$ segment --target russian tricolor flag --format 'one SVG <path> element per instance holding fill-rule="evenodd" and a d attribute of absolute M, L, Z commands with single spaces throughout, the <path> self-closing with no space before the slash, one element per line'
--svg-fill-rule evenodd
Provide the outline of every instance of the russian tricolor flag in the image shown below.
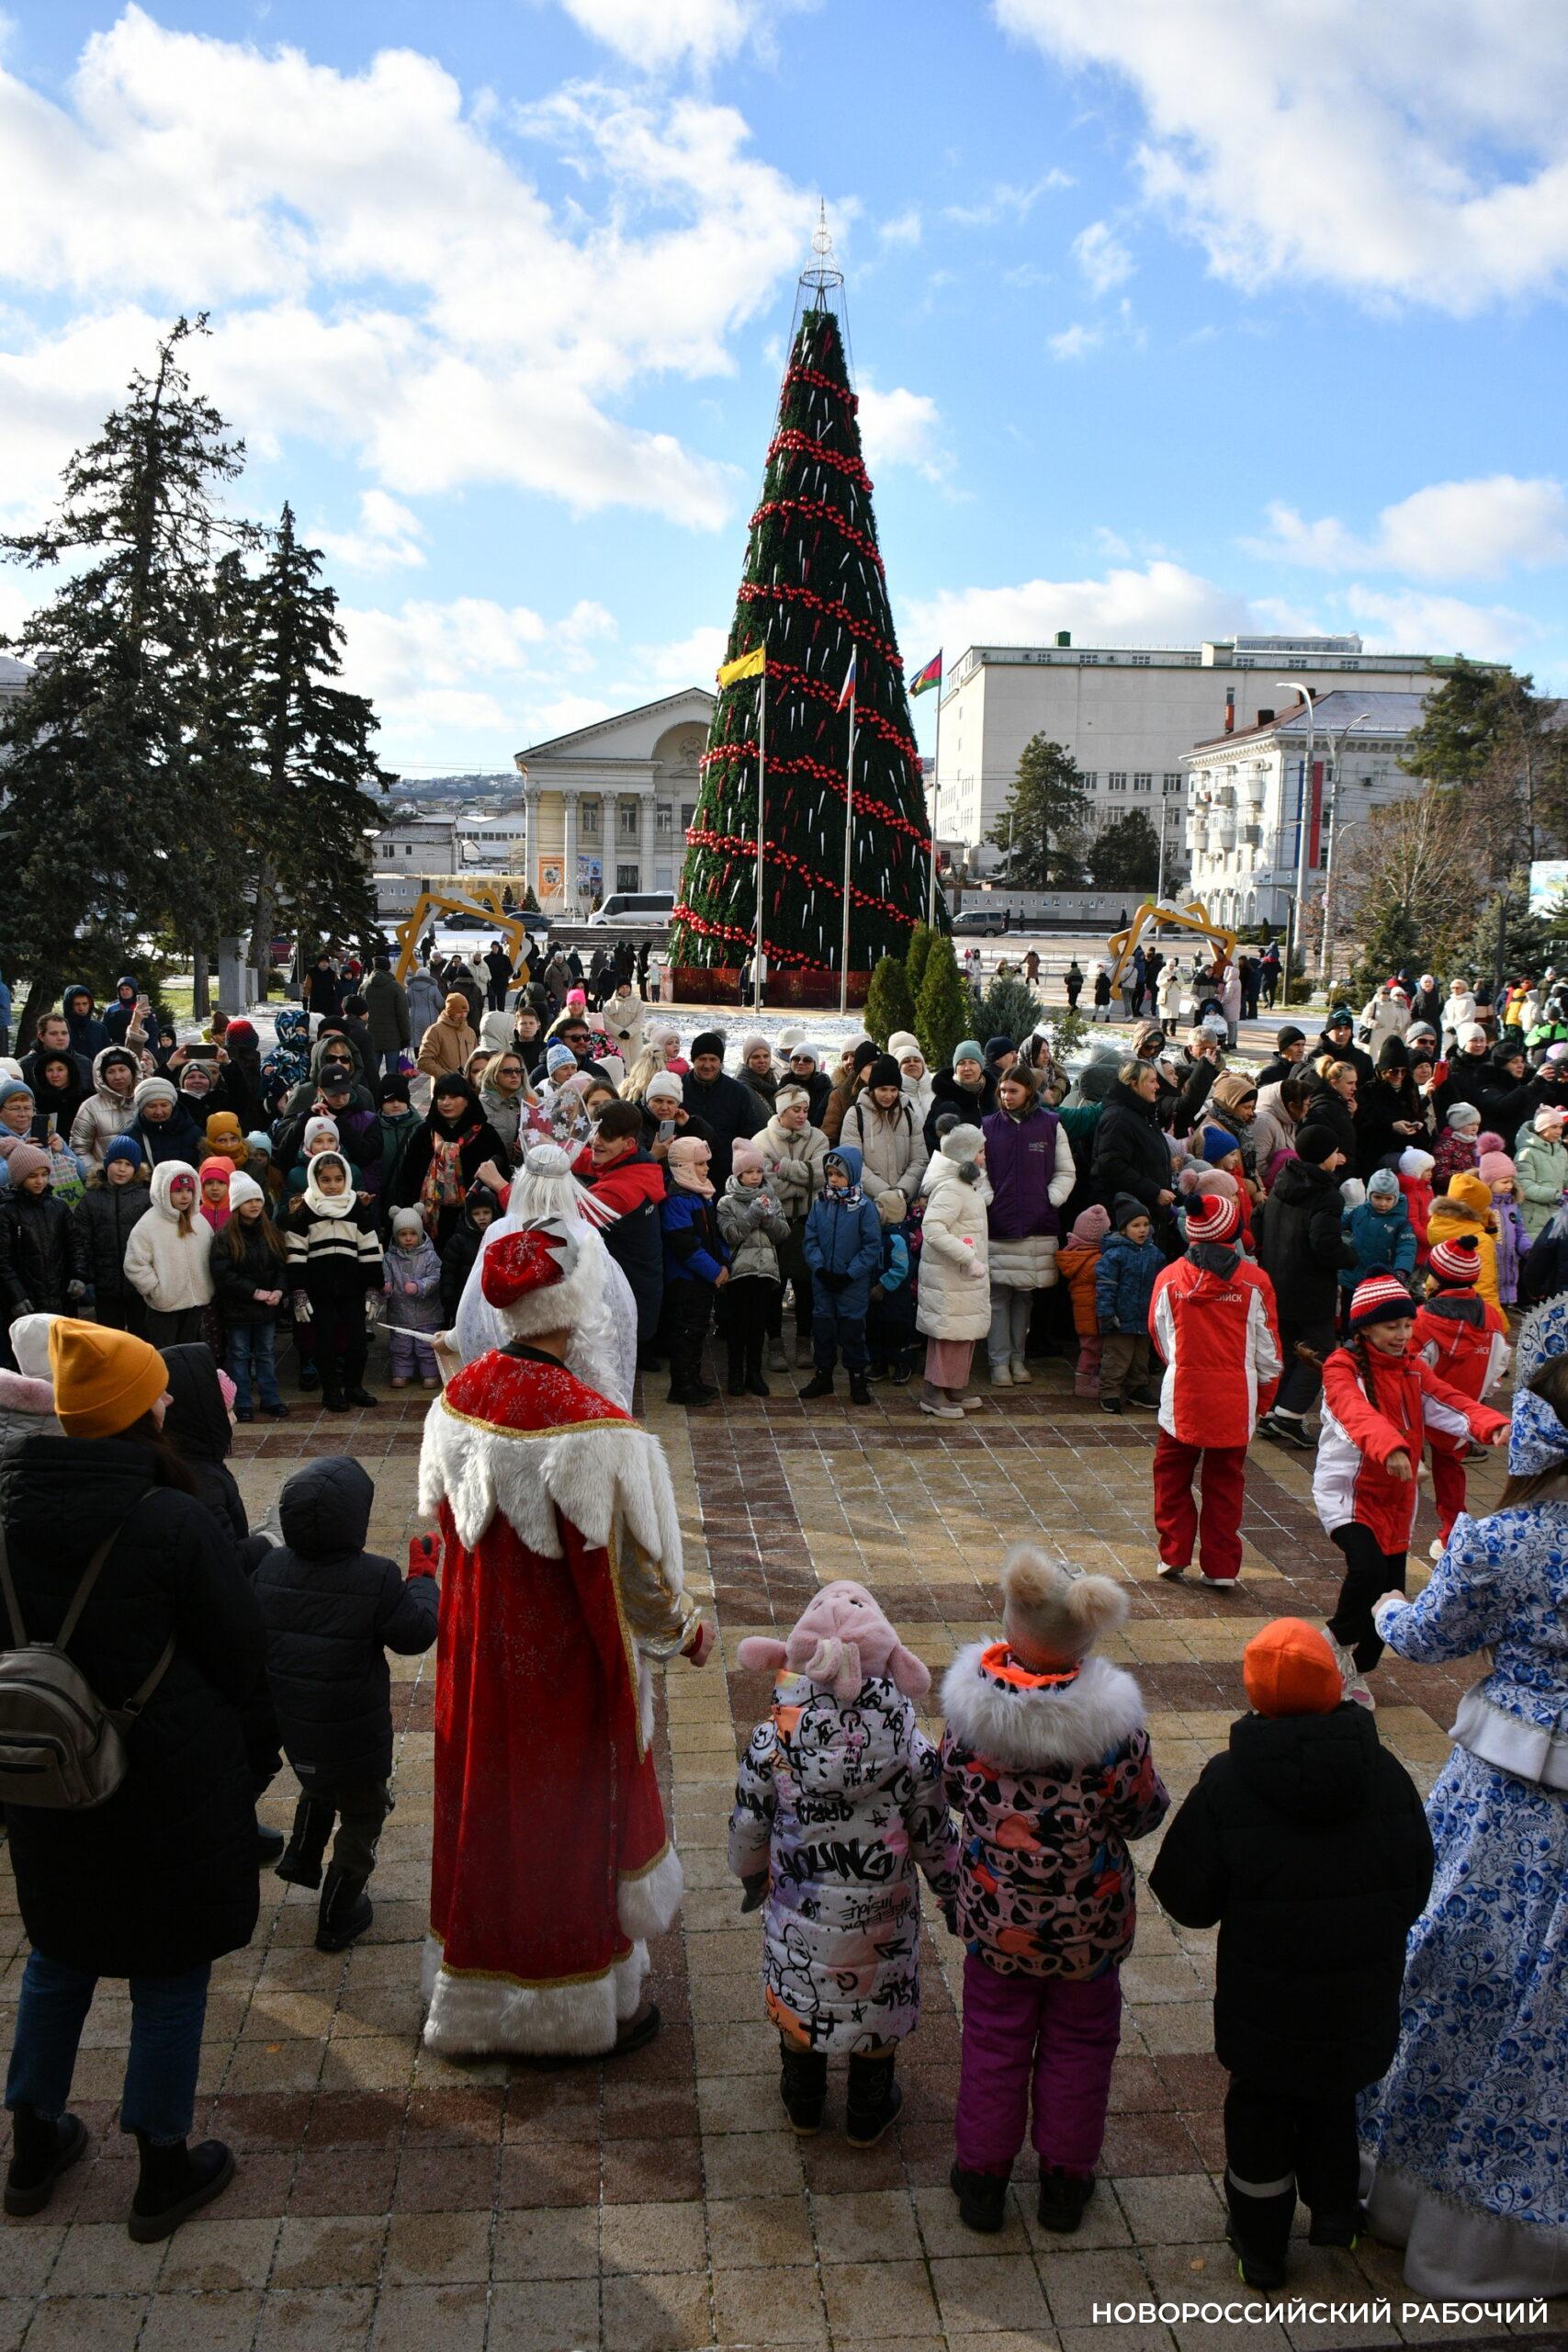
<path fill-rule="evenodd" d="M 852 651 L 851 659 L 838 702 L 837 708 L 842 710 L 855 694 L 856 679 L 856 665 L 858 648 L 853 648 Z"/>

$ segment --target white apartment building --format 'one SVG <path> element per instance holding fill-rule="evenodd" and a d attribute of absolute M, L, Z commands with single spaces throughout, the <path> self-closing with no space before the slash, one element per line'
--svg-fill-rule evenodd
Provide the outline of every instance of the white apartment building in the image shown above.
<path fill-rule="evenodd" d="M 1186 829 L 1191 889 L 1214 919 L 1232 926 L 1269 921 L 1283 927 L 1295 888 L 1304 807 L 1308 899 L 1321 889 L 1332 835 L 1337 842 L 1337 858 L 1353 851 L 1353 832 L 1371 811 L 1420 790 L 1423 785 L 1398 765 L 1409 734 L 1419 722 L 1427 695 L 1421 692 L 1367 691 L 1359 684 L 1313 697 L 1311 780 L 1303 794 L 1309 737 L 1308 713 L 1300 703 L 1275 719 L 1201 741 L 1186 755 Z"/>
<path fill-rule="evenodd" d="M 1052 646 L 972 646 L 963 654 L 943 684 L 935 824 L 942 841 L 962 842 L 970 864 L 989 874 L 1000 865 L 1000 853 L 986 841 L 1005 809 L 1024 746 L 1038 732 L 1066 746 L 1084 775 L 1095 830 L 1140 807 L 1157 827 L 1165 820 L 1168 852 L 1180 857 L 1185 844 L 1186 758 L 1193 744 L 1221 733 L 1229 709 L 1235 728 L 1251 728 L 1294 699 L 1276 683 L 1295 674 L 1324 694 L 1351 680 L 1367 691 L 1420 694 L 1442 666 L 1422 654 L 1368 654 L 1359 636 L 1245 637 L 1187 648 L 1075 647 L 1065 630 Z"/>
<path fill-rule="evenodd" d="M 371 844 L 372 860 L 378 874 L 445 874 L 453 871 L 457 854 L 455 827 L 449 820 L 408 818 L 385 828 L 375 836 Z"/>

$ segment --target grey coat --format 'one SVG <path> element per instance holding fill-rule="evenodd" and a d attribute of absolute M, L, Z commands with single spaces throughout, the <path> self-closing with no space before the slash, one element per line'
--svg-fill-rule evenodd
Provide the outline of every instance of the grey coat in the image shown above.
<path fill-rule="evenodd" d="M 781 1279 L 778 1249 L 788 1239 L 790 1224 L 765 1186 L 755 1190 L 745 1188 L 738 1178 L 731 1175 L 716 1206 L 720 1230 L 731 1252 L 731 1280 L 751 1277 L 777 1283 Z"/>

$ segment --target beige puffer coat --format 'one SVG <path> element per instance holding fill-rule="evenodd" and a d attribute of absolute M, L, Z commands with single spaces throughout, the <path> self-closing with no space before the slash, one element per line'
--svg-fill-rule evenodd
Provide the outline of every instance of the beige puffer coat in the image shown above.
<path fill-rule="evenodd" d="M 908 1096 L 902 1095 L 890 1113 L 883 1113 L 865 1091 L 845 1112 L 838 1141 L 859 1149 L 863 1159 L 862 1186 L 867 1196 L 874 1201 L 889 1189 L 900 1190 L 908 1199 L 917 1192 L 928 1156 L 921 1125 Z"/>
<path fill-rule="evenodd" d="M 442 1014 L 424 1032 L 418 1049 L 415 1067 L 432 1079 L 451 1072 L 465 1073 L 468 1059 L 478 1048 L 479 1039 L 467 1019 L 467 1005 L 459 991 L 449 992 Z M 461 1006 L 462 1017 L 455 1020 L 451 1015 Z"/>
<path fill-rule="evenodd" d="M 982 1170 L 975 1182 L 965 1182 L 958 1164 L 943 1157 L 930 1170 L 919 1280 L 918 1329 L 927 1336 L 942 1340 L 976 1340 L 987 1335 L 990 1318 L 987 1215 L 992 1190 Z"/>
<path fill-rule="evenodd" d="M 107 1144 L 127 1131 L 137 1114 L 130 1092 L 118 1097 L 104 1081 L 104 1067 L 107 1060 L 130 1061 L 135 1084 L 137 1070 L 136 1057 L 124 1047 L 112 1046 L 99 1051 L 93 1060 L 94 1092 L 82 1102 L 71 1125 L 70 1148 L 82 1159 L 101 1166 Z"/>

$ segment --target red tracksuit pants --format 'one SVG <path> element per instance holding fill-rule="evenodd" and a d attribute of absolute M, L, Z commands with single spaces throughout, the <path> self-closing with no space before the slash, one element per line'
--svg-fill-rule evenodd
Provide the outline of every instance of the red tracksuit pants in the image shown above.
<path fill-rule="evenodd" d="M 1161 1428 L 1157 1436 L 1153 1468 L 1156 1523 L 1161 1561 L 1169 1566 L 1188 1567 L 1197 1556 L 1201 1574 L 1216 1579 L 1234 1580 L 1239 1573 L 1242 1553 L 1240 1527 L 1244 1502 L 1246 1448 L 1202 1448 L 1184 1443 Z M 1201 1512 L 1193 1490 L 1201 1477 Z"/>
<path fill-rule="evenodd" d="M 1467 1494 L 1467 1477 L 1462 1455 L 1440 1449 L 1435 1442 L 1430 1450 L 1434 1498 L 1441 1540 L 1446 1547 L 1457 1517 L 1465 1510 Z"/>

